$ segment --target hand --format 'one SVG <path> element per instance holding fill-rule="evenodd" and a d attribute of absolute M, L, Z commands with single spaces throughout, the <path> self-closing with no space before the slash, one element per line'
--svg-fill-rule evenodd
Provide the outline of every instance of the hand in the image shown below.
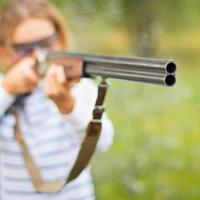
<path fill-rule="evenodd" d="M 71 89 L 78 81 L 77 79 L 72 79 L 68 80 L 66 77 L 64 69 L 62 66 L 54 64 L 52 64 L 49 68 L 44 79 L 45 83 L 45 92 L 46 96 L 52 100 L 57 106 L 59 110 L 61 113 L 66 114 L 71 112 L 74 106 L 75 101 L 70 91 Z"/>
<path fill-rule="evenodd" d="M 16 64 L 12 68 L 12 69 L 8 71 L 2 83 L 3 87 L 7 90 L 6 91 L 12 95 L 15 95 L 22 94 L 30 92 L 35 88 L 37 87 L 39 80 L 39 76 L 36 71 L 35 68 L 35 60 L 34 58 L 29 56 L 22 59 Z"/>

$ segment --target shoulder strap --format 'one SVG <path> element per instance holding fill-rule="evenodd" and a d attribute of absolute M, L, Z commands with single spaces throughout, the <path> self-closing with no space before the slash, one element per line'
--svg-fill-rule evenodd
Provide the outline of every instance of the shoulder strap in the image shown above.
<path fill-rule="evenodd" d="M 59 192 L 64 186 L 66 184 L 70 182 L 80 175 L 81 172 L 83 171 L 90 161 L 94 152 L 96 148 L 97 143 L 100 136 L 102 124 L 101 120 L 104 112 L 104 108 L 103 105 L 105 98 L 108 86 L 104 79 L 99 85 L 98 90 L 98 94 L 94 110 L 93 111 L 93 118 L 87 127 L 85 137 L 81 145 L 78 155 L 74 164 L 70 172 L 68 177 L 65 182 L 55 182 L 45 183 L 41 175 L 40 171 L 38 167 L 34 161 L 31 156 L 28 148 L 23 137 L 23 135 L 20 129 L 19 118 L 17 112 L 14 113 L 16 120 L 15 133 L 15 137 L 19 144 L 22 151 L 23 156 L 25 164 L 32 181 L 34 187 L 37 192 L 45 192 L 52 193 Z"/>

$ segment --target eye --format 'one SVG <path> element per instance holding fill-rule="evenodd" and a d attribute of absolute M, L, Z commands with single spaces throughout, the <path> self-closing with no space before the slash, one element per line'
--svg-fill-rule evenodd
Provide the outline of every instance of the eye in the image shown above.
<path fill-rule="evenodd" d="M 50 40 L 50 39 L 43 41 L 41 44 L 42 47 L 51 47 L 54 41 Z"/>
<path fill-rule="evenodd" d="M 45 47 L 51 47 L 53 45 L 57 38 L 57 34 L 53 34 L 53 35 L 49 37 L 44 39 L 41 41 L 40 42 L 40 46 Z"/>
<path fill-rule="evenodd" d="M 31 46 L 27 44 L 28 45 L 22 44 L 14 44 L 16 45 L 12 45 L 13 50 L 14 50 L 17 55 L 22 55 L 26 54 L 31 51 L 32 47 L 33 46 Z"/>

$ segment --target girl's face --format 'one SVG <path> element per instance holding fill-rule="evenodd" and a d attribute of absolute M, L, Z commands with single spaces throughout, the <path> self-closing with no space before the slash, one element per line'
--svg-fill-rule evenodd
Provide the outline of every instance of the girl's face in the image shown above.
<path fill-rule="evenodd" d="M 40 18 L 28 18 L 17 26 L 14 32 L 12 39 L 12 46 L 16 54 L 20 56 L 22 53 L 22 55 L 28 53 L 28 51 L 36 49 L 46 49 L 53 50 L 57 51 L 62 49 L 61 46 L 56 30 L 54 26 L 49 20 Z"/>

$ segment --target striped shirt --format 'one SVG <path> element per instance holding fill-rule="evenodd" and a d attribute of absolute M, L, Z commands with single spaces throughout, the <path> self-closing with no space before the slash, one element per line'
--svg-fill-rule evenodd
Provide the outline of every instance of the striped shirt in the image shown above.
<path fill-rule="evenodd" d="M 83 136 L 84 131 L 92 116 L 92 112 L 97 94 L 97 88 L 91 80 L 83 79 L 71 90 L 76 100 L 73 111 L 67 115 L 60 114 L 53 102 L 44 95 L 42 83 L 30 96 L 27 96 L 22 106 L 18 106 L 18 110 L 21 130 L 32 157 L 39 168 L 45 182 L 56 181 L 62 181 L 66 179 L 75 161 Z M 34 189 L 28 172 L 24 164 L 21 150 L 14 137 L 14 133 L 13 128 L 15 124 L 15 119 L 12 113 L 4 114 L 8 107 L 13 103 L 15 98 L 11 96 L 0 86 L 0 200 L 51 200 L 91 200 L 95 199 L 93 185 L 89 167 L 83 171 L 79 177 L 64 187 L 62 191 L 54 194 L 44 193 L 37 193 Z M 113 130 L 112 125 L 107 116 L 104 114 L 102 133 L 97 147 L 101 150 L 105 150 L 111 145 L 113 137 Z"/>

